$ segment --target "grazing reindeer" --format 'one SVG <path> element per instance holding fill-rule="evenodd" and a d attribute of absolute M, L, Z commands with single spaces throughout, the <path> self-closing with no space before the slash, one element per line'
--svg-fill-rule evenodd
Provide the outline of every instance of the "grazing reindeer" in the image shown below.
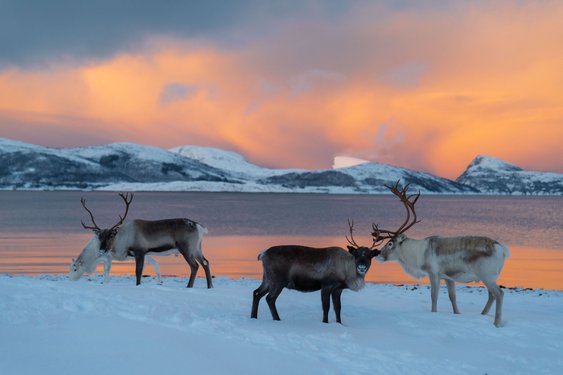
<path fill-rule="evenodd" d="M 374 224 L 372 235 L 375 241 L 389 239 L 388 243 L 383 247 L 377 259 L 381 261 L 397 260 L 407 273 L 416 278 L 428 276 L 431 284 L 432 311 L 436 313 L 440 279 L 444 279 L 446 283 L 450 300 L 455 314 L 460 314 L 456 303 L 455 282 L 463 282 L 482 281 L 488 289 L 488 300 L 482 312 L 485 316 L 489 311 L 494 300 L 496 303 L 496 309 L 494 325 L 500 328 L 502 317 L 503 292 L 496 282 L 504 264 L 505 259 L 509 256 L 509 249 L 496 241 L 486 237 L 471 236 L 451 237 L 432 236 L 421 240 L 407 238 L 403 233 L 418 222 L 414 206 L 421 193 L 408 195 L 408 184 L 400 191 L 398 181 L 393 187 L 384 185 L 400 199 L 407 211 L 406 221 L 395 231 L 381 230 Z"/>
<path fill-rule="evenodd" d="M 123 225 L 134 194 L 119 194 L 126 206 L 124 215 L 119 217 L 119 222 L 109 229 L 100 229 L 95 222 L 92 212 L 86 207 L 85 200 L 81 200 L 83 206 L 88 213 L 94 226 L 87 226 L 82 222 L 84 228 L 93 230 L 95 235 L 87 247 L 95 248 L 99 253 L 109 254 L 110 259 L 123 260 L 133 257 L 136 263 L 136 285 L 140 285 L 145 258 L 151 263 L 150 254 L 156 254 L 167 255 L 178 251 L 184 257 L 191 269 L 190 278 L 187 287 L 193 287 L 198 268 L 198 262 L 204 267 L 208 288 L 212 288 L 212 277 L 207 259 L 203 256 L 201 246 L 203 236 L 208 230 L 196 222 L 185 218 L 150 221 L 144 220 L 135 220 Z"/>
<path fill-rule="evenodd" d="M 257 259 L 262 261 L 264 270 L 262 284 L 254 291 L 251 318 L 257 318 L 259 301 L 267 293 L 266 300 L 274 320 L 280 320 L 275 304 L 277 298 L 284 288 L 293 289 L 303 292 L 321 291 L 323 314 L 323 322 L 328 324 L 328 315 L 331 295 L 337 323 L 341 323 L 341 294 L 343 290 L 348 288 L 356 292 L 365 286 L 364 278 L 371 265 L 371 259 L 379 254 L 379 250 L 373 249 L 376 244 L 375 240 L 370 248 L 358 246 L 353 238 L 353 223 L 349 223 L 351 239 L 347 239 L 350 244 L 347 251 L 339 247 L 315 248 L 294 245 L 274 246 L 260 253 Z"/>
<path fill-rule="evenodd" d="M 98 236 L 93 236 L 76 260 L 72 259 L 69 272 L 69 280 L 76 281 L 85 273 L 90 274 L 95 272 L 96 266 L 100 263 L 104 264 L 103 280 L 104 284 L 109 282 L 109 274 L 111 269 L 112 261 L 111 252 L 100 250 L 100 241 Z M 155 271 L 158 284 L 162 283 L 161 275 L 158 264 L 152 257 L 147 255 L 145 259 L 152 266 Z M 132 257 L 128 257 L 128 259 L 135 259 Z"/>

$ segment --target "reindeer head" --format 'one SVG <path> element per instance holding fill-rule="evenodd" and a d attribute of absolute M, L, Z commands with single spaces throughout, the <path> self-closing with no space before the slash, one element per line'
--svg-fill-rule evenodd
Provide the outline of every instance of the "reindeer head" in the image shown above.
<path fill-rule="evenodd" d="M 395 250 L 400 247 L 403 241 L 407 238 L 403 233 L 389 240 L 386 244 L 382 249 L 378 260 L 382 261 L 397 260 L 398 256 Z"/>
<path fill-rule="evenodd" d="M 97 236 L 95 234 L 90 240 L 81 253 L 77 259 L 73 258 L 71 262 L 68 276 L 70 280 L 75 281 L 79 279 L 84 273 L 90 273 L 94 272 L 97 264 L 97 262 L 100 257 L 100 242 Z"/>
<path fill-rule="evenodd" d="M 82 262 L 77 259 L 73 258 L 70 265 L 69 275 L 69 279 L 73 281 L 75 281 L 79 279 L 84 272 L 83 270 L 83 266 Z"/>
<path fill-rule="evenodd" d="M 93 226 L 89 226 L 85 225 L 83 221 L 81 221 L 82 225 L 85 229 L 89 229 L 93 231 L 97 238 L 99 242 L 99 250 L 105 252 L 109 251 L 112 247 L 114 239 L 118 232 L 119 228 L 123 223 L 128 213 L 129 207 L 133 199 L 133 194 L 126 193 L 128 194 L 119 193 L 119 195 L 124 201 L 126 206 L 124 215 L 119 217 L 120 219 L 117 224 L 108 229 L 102 229 L 95 223 L 94 217 L 92 213 L 86 206 L 86 200 L 83 198 L 81 198 L 81 203 L 85 210 L 89 213 Z"/>
<path fill-rule="evenodd" d="M 373 230 L 372 234 L 374 241 L 381 242 L 387 239 L 389 239 L 386 245 L 382 248 L 381 253 L 377 259 L 381 261 L 397 260 L 397 255 L 395 250 L 400 247 L 407 238 L 404 233 L 416 223 L 420 222 L 420 220 L 417 221 L 417 217 L 414 206 L 420 196 L 420 191 L 416 194 L 408 195 L 408 190 L 409 184 L 405 185 L 403 189 L 399 191 L 399 181 L 393 186 L 384 185 L 401 200 L 406 209 L 407 215 L 405 220 L 401 226 L 397 230 L 393 231 L 381 229 L 380 230 L 376 224 L 373 225 Z"/>
<path fill-rule="evenodd" d="M 365 275 L 369 269 L 371 265 L 372 258 L 378 255 L 381 252 L 375 248 L 376 244 L 377 244 L 375 240 L 370 248 L 363 246 L 358 245 L 353 238 L 353 223 L 349 219 L 348 224 L 349 224 L 350 238 L 347 236 L 345 236 L 350 245 L 347 246 L 348 249 L 351 255 L 353 255 L 355 260 L 356 268 L 357 273 L 361 276 Z"/>

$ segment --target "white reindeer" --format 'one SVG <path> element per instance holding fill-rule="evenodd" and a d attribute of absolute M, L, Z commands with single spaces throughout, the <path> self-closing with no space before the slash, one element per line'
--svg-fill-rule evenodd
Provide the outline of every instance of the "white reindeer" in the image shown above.
<path fill-rule="evenodd" d="M 69 280 L 76 281 L 84 274 L 90 274 L 95 273 L 97 265 L 101 263 L 104 263 L 103 279 L 103 283 L 108 283 L 110 280 L 109 275 L 112 264 L 111 252 L 100 250 L 100 241 L 98 236 L 94 236 L 89 242 L 77 258 L 73 258 L 70 265 L 69 276 Z M 156 274 L 157 282 L 162 285 L 161 273 L 158 264 L 152 256 L 146 256 L 145 259 L 153 268 Z M 177 250 L 170 253 L 178 254 Z M 130 257 L 127 259 L 134 259 L 134 257 Z M 161 255 L 168 255 L 166 254 L 158 254 Z"/>
<path fill-rule="evenodd" d="M 456 303 L 455 282 L 465 282 L 482 281 L 488 290 L 488 300 L 482 312 L 483 316 L 488 313 L 494 300 L 496 303 L 494 325 L 500 328 L 502 319 L 503 290 L 495 283 L 509 254 L 508 248 L 493 239 L 477 236 L 445 237 L 433 236 L 418 240 L 406 237 L 403 233 L 417 223 L 414 206 L 421 193 L 408 196 L 408 184 L 400 191 L 397 182 L 393 187 L 387 186 L 403 203 L 407 212 L 407 217 L 404 223 L 395 231 L 381 230 L 374 224 L 372 236 L 377 240 L 390 239 L 376 259 L 380 261 L 398 261 L 402 267 L 407 273 L 416 278 L 429 277 L 431 288 L 432 312 L 436 312 L 440 280 L 444 279 L 446 283 L 449 297 L 455 314 L 460 314 Z"/>
<path fill-rule="evenodd" d="M 81 199 L 82 205 L 89 214 L 94 226 L 88 226 L 81 222 L 84 228 L 93 230 L 95 235 L 83 251 L 84 256 L 72 262 L 69 276 L 73 279 L 77 279 L 85 272 L 93 272 L 97 263 L 104 262 L 104 281 L 107 282 L 112 259 L 123 260 L 134 258 L 136 265 L 136 285 L 140 285 L 145 258 L 154 268 L 160 283 L 160 272 L 156 263 L 149 254 L 167 255 L 174 253 L 181 253 L 189 265 L 191 270 L 190 278 L 187 286 L 192 288 L 199 267 L 198 262 L 204 267 L 208 288 L 213 288 L 212 279 L 209 263 L 202 253 L 201 247 L 203 236 L 207 233 L 207 229 L 192 220 L 183 218 L 150 221 L 144 220 L 134 220 L 124 225 L 123 224 L 128 212 L 129 206 L 133 198 L 133 194 L 118 194 L 124 200 L 126 207 L 124 215 L 120 217 L 119 222 L 109 229 L 101 229 L 95 222 L 92 212 L 86 207 L 85 200 Z"/>

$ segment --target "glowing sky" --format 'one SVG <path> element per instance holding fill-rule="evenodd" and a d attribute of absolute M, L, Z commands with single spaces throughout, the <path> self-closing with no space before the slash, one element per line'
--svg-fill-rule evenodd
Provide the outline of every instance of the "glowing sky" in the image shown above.
<path fill-rule="evenodd" d="M 105 1 L 87 2 L 65 1 L 2 1 L 0 16 L 0 136 L 48 146 L 79 146 L 125 141 L 169 148 L 189 144 L 218 147 L 242 153 L 252 162 L 269 167 L 331 168 L 334 157 L 343 155 L 427 171 L 455 179 L 477 154 L 487 154 L 531 170 L 563 171 L 563 2 L 465 1 L 454 2 L 364 1 L 237 1 L 167 2 L 145 1 Z"/>

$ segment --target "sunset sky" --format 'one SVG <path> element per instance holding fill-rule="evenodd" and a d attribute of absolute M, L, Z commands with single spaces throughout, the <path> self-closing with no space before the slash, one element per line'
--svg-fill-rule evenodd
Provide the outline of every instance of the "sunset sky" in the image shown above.
<path fill-rule="evenodd" d="M 217 147 L 242 153 L 251 162 L 270 167 L 331 168 L 334 157 L 344 155 L 426 171 L 455 179 L 478 153 L 493 156 L 528 169 L 563 173 L 563 1 L 183 1 L 32 1 L 0 0 L 0 136 L 57 148 L 126 141 L 168 148 L 188 144 Z"/>

